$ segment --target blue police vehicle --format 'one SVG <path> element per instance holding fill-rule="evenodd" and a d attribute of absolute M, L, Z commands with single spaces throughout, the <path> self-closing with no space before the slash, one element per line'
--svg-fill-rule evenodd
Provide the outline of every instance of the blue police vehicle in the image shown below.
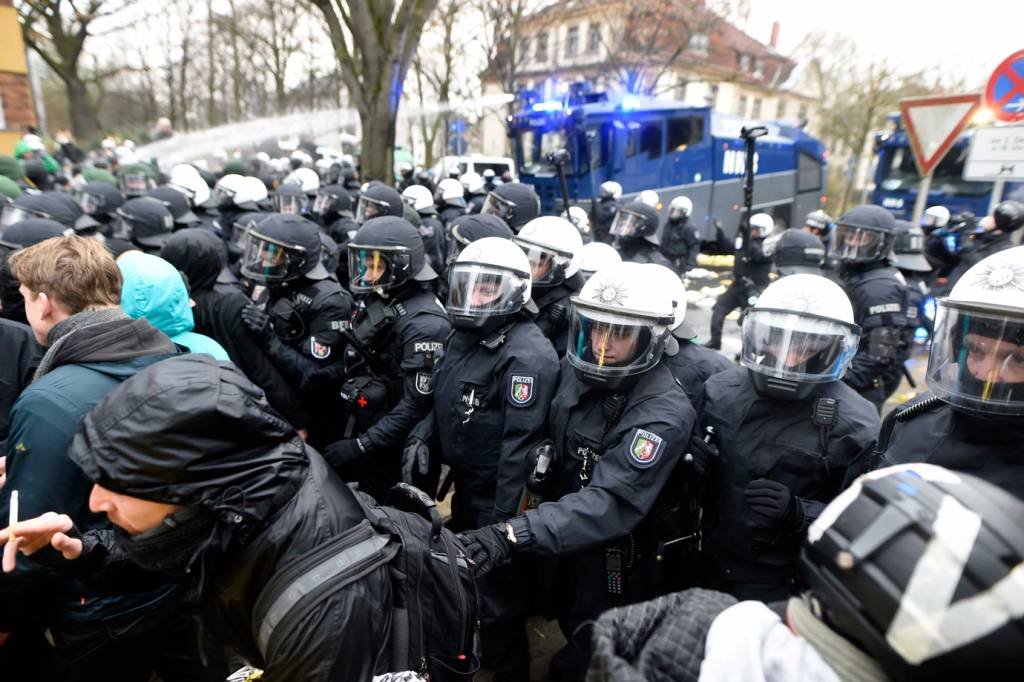
<path fill-rule="evenodd" d="M 608 95 L 574 87 L 564 99 L 539 101 L 528 92 L 519 94 L 517 112 L 507 119 L 519 177 L 538 191 L 544 213 L 553 213 L 561 208 L 562 196 L 553 153 L 566 148 L 572 159 L 564 165 L 570 201 L 581 202 L 598 198 L 600 184 L 611 179 L 621 184 L 625 201 L 649 188 L 658 192 L 663 215 L 673 197 L 685 194 L 695 205 L 691 222 L 701 229 L 702 240 L 714 240 L 716 222 L 730 239 L 736 232 L 743 212 L 742 189 L 746 154 L 740 128 L 755 122 L 713 111 L 710 107 L 695 107 L 676 102 L 627 95 L 613 101 Z M 768 134 L 756 140 L 754 210 L 771 213 L 779 226 L 793 224 L 824 204 L 826 151 L 821 143 L 798 126 L 781 121 L 757 121 L 768 128 Z"/>
<path fill-rule="evenodd" d="M 876 159 L 874 175 L 874 189 L 871 196 L 871 202 L 891 210 L 898 219 L 911 219 L 921 180 L 907 133 L 898 114 L 888 116 L 889 129 L 875 135 L 874 151 Z M 965 212 L 980 216 L 987 215 L 994 183 L 963 180 L 963 174 L 973 132 L 969 130 L 959 136 L 947 154 L 935 168 L 926 206 L 944 206 L 954 215 Z M 1007 182 L 1002 197 L 1009 197 L 1021 190 L 1021 183 Z"/>

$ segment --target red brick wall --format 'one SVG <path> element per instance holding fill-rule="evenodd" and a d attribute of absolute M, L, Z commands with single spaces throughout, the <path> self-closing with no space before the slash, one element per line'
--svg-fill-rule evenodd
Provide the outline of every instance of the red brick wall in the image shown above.
<path fill-rule="evenodd" d="M 26 75 L 0 72 L 0 97 L 2 97 L 4 115 L 6 120 L 6 128 L 11 130 L 25 131 L 27 126 L 36 124 L 28 79 Z"/>

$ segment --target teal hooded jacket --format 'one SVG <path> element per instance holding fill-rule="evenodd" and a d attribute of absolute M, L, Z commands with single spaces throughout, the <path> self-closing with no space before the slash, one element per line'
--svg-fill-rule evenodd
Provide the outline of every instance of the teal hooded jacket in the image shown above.
<path fill-rule="evenodd" d="M 122 308 L 133 319 L 143 318 L 166 335 L 176 344 L 194 353 L 205 353 L 220 361 L 229 361 L 229 356 L 222 346 L 210 337 L 193 332 L 194 322 L 188 290 L 182 275 L 174 266 L 159 257 L 139 252 L 130 252 L 117 261 L 123 277 L 121 297 Z"/>

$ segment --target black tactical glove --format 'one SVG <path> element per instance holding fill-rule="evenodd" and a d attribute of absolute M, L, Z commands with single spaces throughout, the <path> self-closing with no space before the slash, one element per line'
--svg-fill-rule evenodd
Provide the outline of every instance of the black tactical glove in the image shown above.
<path fill-rule="evenodd" d="M 250 303 L 243 308 L 241 314 L 244 323 L 256 339 L 263 344 L 268 344 L 273 335 L 273 330 L 269 316 L 264 309 L 254 304 Z"/>
<path fill-rule="evenodd" d="M 698 433 L 693 433 L 687 447 L 684 460 L 690 462 L 698 477 L 703 477 L 707 471 L 711 460 L 719 456 L 718 448 L 711 442 L 706 441 L 705 438 Z"/>
<path fill-rule="evenodd" d="M 794 530 L 800 527 L 802 522 L 802 511 L 796 499 L 786 485 L 766 479 L 757 479 L 747 484 L 745 492 L 746 499 L 751 511 L 750 524 L 756 528 L 772 530 Z"/>
<path fill-rule="evenodd" d="M 334 470 L 341 471 L 351 466 L 363 457 L 365 450 L 358 438 L 352 438 L 333 442 L 324 449 L 324 457 Z"/>
<path fill-rule="evenodd" d="M 498 523 L 461 533 L 458 537 L 463 545 L 471 564 L 474 577 L 482 577 L 508 560 L 512 553 L 513 547 L 507 536 L 507 523 Z"/>
<path fill-rule="evenodd" d="M 430 456 L 430 451 L 426 443 L 415 437 L 410 437 L 404 446 L 402 458 L 402 480 L 410 485 L 414 484 L 414 476 L 417 472 L 421 477 L 427 475 L 429 470 Z"/>

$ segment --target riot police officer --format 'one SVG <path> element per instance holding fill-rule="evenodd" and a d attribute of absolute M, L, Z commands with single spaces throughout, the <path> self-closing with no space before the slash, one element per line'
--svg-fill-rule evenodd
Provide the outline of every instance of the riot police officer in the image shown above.
<path fill-rule="evenodd" d="M 725 319 L 729 313 L 738 308 L 744 310 L 769 283 L 772 260 L 764 251 L 764 242 L 774 228 L 774 219 L 766 213 L 758 213 L 751 216 L 749 230 L 751 243 L 748 257 L 741 237 L 737 235 L 735 243 L 735 257 L 732 282 L 724 293 L 718 297 L 712 311 L 709 340 L 705 345 L 716 350 L 721 348 L 721 337 Z"/>
<path fill-rule="evenodd" d="M 896 220 L 897 232 L 893 252 L 893 261 L 907 285 L 907 314 L 909 326 L 913 328 L 923 327 L 931 334 L 932 322 L 925 310 L 925 303 L 930 294 L 930 288 L 933 278 L 932 266 L 924 255 L 925 237 L 923 230 L 909 221 Z"/>
<path fill-rule="evenodd" d="M 696 227 L 688 223 L 693 209 L 692 201 L 688 197 L 680 195 L 672 199 L 669 205 L 667 219 L 663 228 L 661 240 L 662 253 L 671 261 L 673 267 L 680 275 L 697 267 L 697 259 L 700 249 L 700 238 Z"/>
<path fill-rule="evenodd" d="M 455 178 L 444 178 L 438 184 L 436 195 L 436 202 L 438 210 L 438 218 L 447 229 L 454 219 L 467 213 L 464 186 Z"/>
<path fill-rule="evenodd" d="M 320 187 L 313 203 L 312 216 L 330 237 L 340 246 L 344 246 L 359 227 L 353 218 L 351 197 L 342 185 L 334 184 L 327 184 Z M 343 281 L 347 282 L 347 276 Z"/>
<path fill-rule="evenodd" d="M 175 230 L 195 226 L 199 223 L 199 218 L 193 213 L 186 197 L 179 192 L 163 184 L 148 191 L 147 195 L 164 203 L 172 215 Z"/>
<path fill-rule="evenodd" d="M 498 186 L 488 194 L 480 213 L 495 215 L 504 220 L 513 231 L 517 232 L 530 221 L 540 215 L 540 199 L 533 187 L 527 184 L 515 182 L 507 182 Z"/>
<path fill-rule="evenodd" d="M 112 238 L 106 240 L 105 244 L 115 257 L 131 250 L 139 250 L 149 253 L 156 254 L 171 235 L 174 227 L 173 216 L 164 204 L 158 200 L 150 197 L 136 197 L 126 201 L 117 211 L 119 225 L 115 230 Z"/>
<path fill-rule="evenodd" d="M 668 293 L 651 281 L 644 266 L 631 262 L 596 272 L 573 302 L 569 349 L 561 368 L 558 390 L 552 402 L 549 431 L 556 453 L 548 502 L 509 520 L 463 534 L 467 551 L 478 572 L 483 575 L 517 551 L 559 557 L 557 594 L 559 623 L 569 642 L 553 663 L 553 679 L 582 679 L 589 657 L 590 620 L 609 607 L 641 600 L 659 589 L 663 553 L 656 528 L 662 512 L 679 495 L 673 486 L 666 485 L 676 468 L 694 423 L 694 413 L 686 396 L 660 358 L 676 346 L 670 330 L 674 321 L 672 301 Z"/>
<path fill-rule="evenodd" d="M 654 264 L 646 264 L 650 277 L 657 280 L 665 291 L 669 292 L 675 304 L 672 332 L 677 341 L 679 349 L 674 355 L 666 355 L 663 361 L 670 369 L 695 406 L 702 393 L 704 383 L 712 375 L 733 367 L 733 363 L 722 354 L 697 343 L 697 334 L 686 322 L 687 303 L 686 286 L 681 277 L 667 267 Z"/>
<path fill-rule="evenodd" d="M 906 282 L 890 262 L 897 229 L 893 215 L 881 206 L 863 205 L 851 209 L 839 219 L 836 226 L 833 251 L 840 264 L 842 283 L 853 305 L 855 320 L 862 330 L 859 348 L 844 379 L 846 383 L 874 404 L 880 411 L 885 401 L 897 388 L 903 375 L 902 363 L 909 355 L 913 329 L 907 315 L 908 304 Z"/>
<path fill-rule="evenodd" d="M 402 195 L 403 200 L 416 211 L 419 216 L 420 222 L 419 230 L 424 242 L 424 247 L 433 268 L 439 273 L 443 273 L 447 251 L 447 236 L 445 226 L 437 216 L 437 209 L 434 202 L 432 193 L 425 187 L 421 185 L 410 185 L 403 190 Z"/>
<path fill-rule="evenodd" d="M 357 224 L 362 225 L 372 218 L 387 216 L 402 217 L 404 212 L 404 203 L 400 194 L 393 188 L 378 181 L 372 181 L 366 186 L 365 190 L 361 191 L 358 199 L 355 220 Z"/>
<path fill-rule="evenodd" d="M 594 241 L 583 245 L 579 258 L 579 272 L 585 283 L 598 270 L 618 264 L 622 262 L 621 256 L 612 246 L 604 242 Z"/>
<path fill-rule="evenodd" d="M 644 202 L 635 201 L 625 205 L 617 211 L 609 232 L 613 239 L 613 244 L 620 253 L 623 261 L 642 263 L 653 263 L 669 267 L 673 265 L 662 253 L 657 239 L 658 219 L 657 210 Z"/>
<path fill-rule="evenodd" d="M 826 250 L 822 240 L 809 231 L 789 229 L 766 239 L 763 246 L 764 253 L 771 258 L 776 271 L 780 277 L 795 274 L 813 274 L 824 276 L 823 266 L 825 262 Z"/>
<path fill-rule="evenodd" d="M 506 238 L 487 237 L 469 243 L 451 267 L 447 307 L 454 329 L 441 360 L 434 370 L 433 413 L 416 429 L 405 450 L 402 476 L 411 483 L 413 471 L 422 476 L 428 473 L 426 457 L 430 431 L 436 437 L 443 460 L 452 468 L 455 486 L 450 527 L 461 532 L 508 520 L 520 512 L 527 475 L 537 466 L 528 455 L 546 439 L 546 419 L 558 378 L 558 359 L 549 342 L 524 312 L 531 295 L 530 264 L 522 250 Z M 487 575 L 481 583 L 483 665 L 497 673 L 498 679 L 529 680 L 529 654 L 524 621 L 530 601 L 530 562 L 518 560 Z"/>
<path fill-rule="evenodd" d="M 701 428 L 698 434 L 718 450 L 715 458 L 695 449 L 690 452 L 708 472 L 704 526 L 707 580 L 714 588 L 734 594 L 737 598 L 770 601 L 787 598 L 793 587 L 802 536 L 827 503 L 841 491 L 868 465 L 880 423 L 876 410 L 841 380 L 858 345 L 859 333 L 849 299 L 837 284 L 817 275 L 797 274 L 779 279 L 767 287 L 743 319 L 741 365 L 714 375 L 706 381 L 700 406 Z"/>
<path fill-rule="evenodd" d="M 95 181 L 86 183 L 80 190 L 79 201 L 83 214 L 76 222 L 75 231 L 81 234 L 87 234 L 98 231 L 108 236 L 112 233 L 111 225 L 116 222 L 117 210 L 124 204 L 124 197 L 116 187 L 106 182 Z"/>
<path fill-rule="evenodd" d="M 834 223 L 833 218 L 823 210 L 816 210 L 811 212 L 804 218 L 802 230 L 815 236 L 824 243 L 828 242 Z"/>
<path fill-rule="evenodd" d="M 279 213 L 299 215 L 305 217 L 309 216 L 312 208 L 311 203 L 306 193 L 299 184 L 284 182 L 275 191 L 273 197 L 274 210 Z"/>
<path fill-rule="evenodd" d="M 1014 247 L 1013 233 L 1024 226 L 1024 203 L 1008 199 L 998 204 L 991 215 L 980 220 L 971 232 L 969 239 L 960 250 L 958 263 L 949 274 L 949 287 L 954 286 L 965 271 L 992 254 Z"/>
<path fill-rule="evenodd" d="M 1016 247 L 990 256 L 966 272 L 948 296 L 939 300 L 926 378 L 930 391 L 887 417 L 878 443 L 883 465 L 913 462 L 926 462 L 973 474 L 1024 499 L 1024 463 L 1019 454 L 1024 433 L 1024 247 Z"/>
<path fill-rule="evenodd" d="M 512 240 L 526 252 L 532 271 L 533 303 L 536 309 L 534 320 L 545 337 L 550 341 L 559 358 L 565 355 L 569 322 L 570 297 L 581 290 L 584 283 L 578 272 L 579 267 L 576 255 L 583 247 L 582 239 L 578 231 L 567 219 L 552 216 L 545 216 L 530 220 Z"/>
<path fill-rule="evenodd" d="M 609 231 L 616 213 L 621 206 L 622 186 L 616 181 L 607 181 L 600 184 L 598 201 L 592 203 L 593 225 L 594 237 L 596 241 L 610 242 Z"/>
<path fill-rule="evenodd" d="M 345 347 L 343 334 L 352 313 L 352 298 L 330 275 L 321 262 L 321 245 L 318 226 L 300 216 L 272 213 L 248 229 L 241 270 L 243 276 L 266 287 L 269 294 L 265 307 L 252 304 L 242 311 L 243 320 L 263 347 L 274 366 L 294 391 L 301 393 L 310 416 L 309 441 L 319 447 L 339 436 L 338 413 L 341 407 L 334 390 L 314 390 L 306 384 L 309 377 L 341 363 Z"/>
<path fill-rule="evenodd" d="M 447 300 L 448 284 L 448 271 L 451 265 L 466 246 L 474 241 L 487 237 L 495 237 L 511 240 L 515 234 L 503 220 L 494 215 L 488 214 L 466 214 L 455 219 L 450 227 L 447 237 L 447 251 L 444 263 L 443 273 L 438 284 L 438 297 Z"/>
<path fill-rule="evenodd" d="M 359 480 L 362 489 L 379 499 L 400 479 L 401 449 L 414 426 L 426 416 L 432 405 L 434 363 L 442 356 L 451 327 L 444 307 L 427 287 L 438 277 L 426 259 L 421 234 L 408 222 L 392 215 L 367 220 L 348 244 L 349 288 L 360 299 L 352 321 L 351 337 L 341 393 L 349 399 L 349 421 L 343 437 L 326 448 L 325 457 L 346 480 Z M 359 197 L 373 199 L 377 192 L 371 187 Z M 397 190 L 380 185 L 398 197 Z M 330 384 L 335 377 L 325 377 Z"/>
<path fill-rule="evenodd" d="M 489 190 L 485 189 L 485 184 L 482 176 L 475 172 L 468 172 L 463 174 L 459 179 L 465 190 L 466 202 L 466 213 L 471 214 L 478 214 L 481 210 Z"/>

